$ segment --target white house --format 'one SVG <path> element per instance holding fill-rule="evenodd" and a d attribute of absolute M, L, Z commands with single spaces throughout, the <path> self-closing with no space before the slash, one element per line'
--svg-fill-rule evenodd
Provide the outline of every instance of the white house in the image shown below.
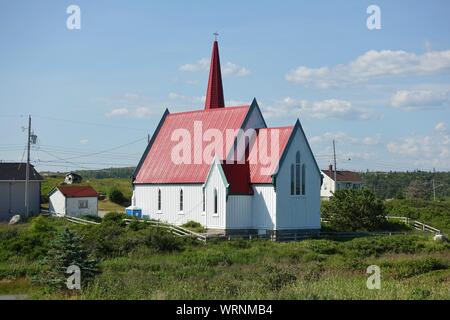
<path fill-rule="evenodd" d="M 82 179 L 82 177 L 80 175 L 73 172 L 71 172 L 65 175 L 64 183 L 65 182 L 67 184 L 81 183 Z"/>
<path fill-rule="evenodd" d="M 26 179 L 26 163 L 8 163 L 0 162 L 0 221 L 10 220 L 12 216 L 19 214 L 25 218 L 27 212 L 25 199 Z M 28 214 L 29 216 L 37 214 L 40 212 L 40 197 L 41 183 L 43 179 L 39 173 L 34 168 L 34 166 L 30 165 L 29 170 L 28 195 Z"/>
<path fill-rule="evenodd" d="M 321 198 L 327 200 L 332 197 L 335 190 L 342 189 L 362 189 L 362 180 L 360 176 L 356 173 L 351 171 L 336 171 L 336 176 L 337 184 L 334 177 L 334 172 L 333 167 L 334 166 L 330 165 L 328 170 L 322 170 L 323 182 L 321 188 Z"/>
<path fill-rule="evenodd" d="M 299 120 L 294 125 L 268 128 L 255 98 L 250 105 L 225 107 L 217 41 L 214 41 L 206 100 L 204 109 L 192 111 L 172 113 L 165 111 L 133 175 L 133 187 L 136 207 L 141 208 L 143 216 L 179 225 L 191 220 L 198 222 L 210 229 L 219 229 L 227 232 L 270 233 L 274 231 L 320 229 L 320 197 L 321 173 Z"/>
<path fill-rule="evenodd" d="M 84 215 L 98 216 L 98 194 L 91 186 L 57 186 L 49 194 L 49 211 L 61 215 L 67 215 L 77 217 Z"/>

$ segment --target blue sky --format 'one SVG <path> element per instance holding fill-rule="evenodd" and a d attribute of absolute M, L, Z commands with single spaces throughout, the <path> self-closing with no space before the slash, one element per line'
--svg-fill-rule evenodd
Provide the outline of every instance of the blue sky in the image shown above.
<path fill-rule="evenodd" d="M 136 165 L 145 147 L 147 134 L 152 133 L 165 108 L 174 111 L 202 109 L 206 87 L 213 32 L 218 31 L 225 95 L 228 104 L 249 103 L 256 96 L 269 125 L 293 124 L 299 117 L 319 163 L 324 168 L 330 163 L 332 138 L 336 139 L 339 168 L 359 170 L 450 170 L 450 36 L 449 1 L 444 1 L 244 1 L 8 1 L 0 1 L 0 160 L 22 160 L 26 136 L 21 127 L 26 125 L 26 115 L 31 114 L 39 143 L 33 148 L 32 161 L 41 170 L 61 170 Z M 81 30 L 68 30 L 66 7 L 76 3 L 81 9 Z M 381 30 L 368 30 L 366 9 L 373 3 L 381 8 Z"/>

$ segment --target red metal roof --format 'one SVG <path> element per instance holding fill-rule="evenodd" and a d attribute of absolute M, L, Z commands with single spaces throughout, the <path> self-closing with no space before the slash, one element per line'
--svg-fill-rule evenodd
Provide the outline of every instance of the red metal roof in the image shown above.
<path fill-rule="evenodd" d="M 209 162 L 203 161 L 201 152 L 212 143 L 203 141 L 201 146 L 196 150 L 193 140 L 190 145 L 185 148 L 190 151 L 191 164 L 179 163 L 175 163 L 172 159 L 172 152 L 175 146 L 180 145 L 180 142 L 171 139 L 173 133 L 178 129 L 183 129 L 189 133 L 190 137 L 194 137 L 194 122 L 201 123 L 203 133 L 210 129 L 217 129 L 225 138 L 227 129 L 231 129 L 236 130 L 241 128 L 248 112 L 250 107 L 249 105 L 242 106 L 221 108 L 183 112 L 168 114 L 158 132 L 155 133 L 156 137 L 140 168 L 137 173 L 134 183 L 138 184 L 153 183 L 204 183 L 213 159 L 212 156 Z M 220 160 L 225 159 L 229 150 L 226 150 L 226 145 L 224 142 L 223 156 Z M 196 163 L 194 155 L 202 161 Z"/>
<path fill-rule="evenodd" d="M 96 197 L 99 195 L 98 194 L 95 189 L 89 186 L 60 186 L 56 188 L 65 196 L 68 197 Z"/>
<path fill-rule="evenodd" d="M 220 64 L 219 51 L 218 45 L 217 41 L 214 41 L 213 45 L 209 77 L 207 90 L 205 104 L 205 109 L 221 108 L 225 108 L 222 80 Z"/>
<path fill-rule="evenodd" d="M 263 128 L 257 130 L 257 138 L 251 147 L 249 155 L 251 157 L 258 154 L 258 160 L 249 159 L 250 163 L 249 167 L 250 173 L 250 183 L 272 183 L 272 175 L 278 170 L 278 166 L 281 156 L 283 153 L 294 128 L 294 126 L 287 126 L 283 127 Z M 272 157 L 272 138 L 279 139 L 279 146 L 277 154 Z M 260 157 L 260 149 L 267 154 L 272 161 L 266 161 Z M 258 153 L 254 152 L 254 148 L 258 148 Z"/>

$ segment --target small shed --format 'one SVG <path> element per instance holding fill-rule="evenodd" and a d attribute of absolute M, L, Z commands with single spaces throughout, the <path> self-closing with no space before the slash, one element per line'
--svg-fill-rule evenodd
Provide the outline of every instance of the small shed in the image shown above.
<path fill-rule="evenodd" d="M 90 186 L 57 186 L 49 194 L 49 211 L 61 215 L 65 215 L 77 217 L 84 215 L 98 216 L 98 194 L 96 190 Z"/>

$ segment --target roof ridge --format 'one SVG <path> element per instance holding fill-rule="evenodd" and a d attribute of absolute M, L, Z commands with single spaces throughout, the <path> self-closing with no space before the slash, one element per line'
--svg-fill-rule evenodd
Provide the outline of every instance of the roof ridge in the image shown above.
<path fill-rule="evenodd" d="M 227 110 L 234 109 L 249 108 L 250 106 L 249 104 L 245 104 L 243 105 L 231 106 L 227 106 L 223 108 L 202 109 L 194 110 L 187 111 L 173 112 L 167 115 L 170 116 L 183 114 L 194 113 L 207 112 L 211 112 Z"/>
<path fill-rule="evenodd" d="M 288 125 L 286 126 L 280 126 L 270 127 L 262 128 L 258 128 L 258 130 L 273 129 L 282 129 L 293 128 L 296 126 L 292 125 Z"/>

